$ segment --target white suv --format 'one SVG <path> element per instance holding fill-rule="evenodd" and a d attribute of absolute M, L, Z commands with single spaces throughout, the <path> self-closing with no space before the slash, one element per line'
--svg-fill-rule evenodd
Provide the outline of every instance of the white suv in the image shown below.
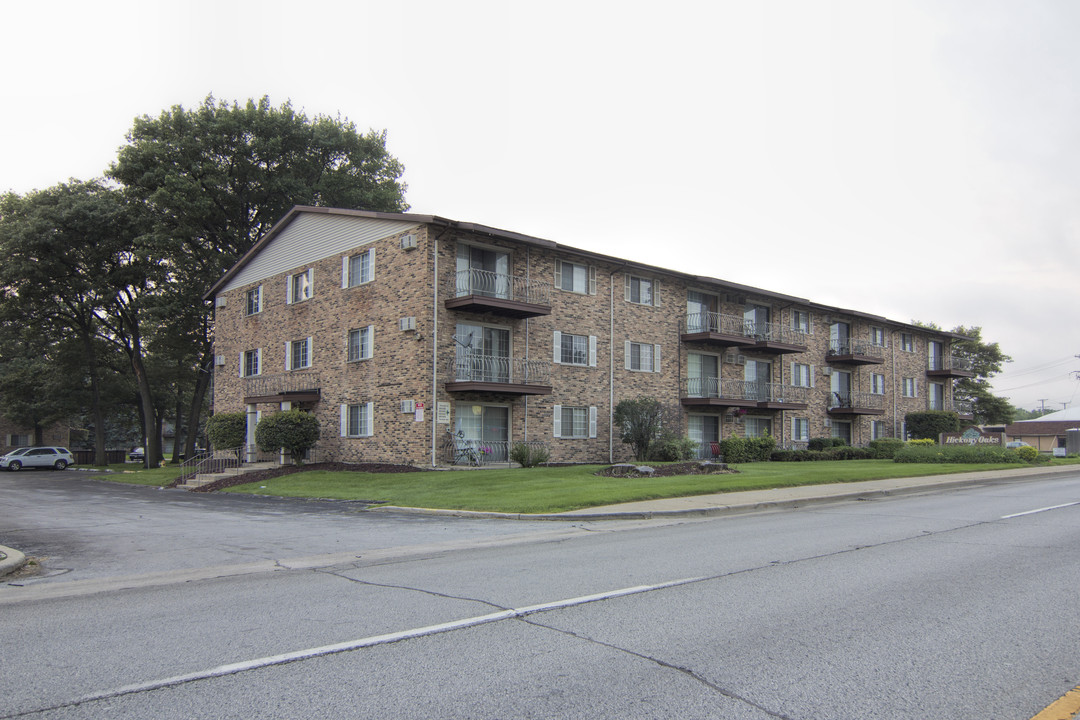
<path fill-rule="evenodd" d="M 29 447 L 20 448 L 0 457 L 0 469 L 6 469 L 12 471 L 17 471 L 25 467 L 42 467 L 63 470 L 75 462 L 69 449 L 61 447 Z"/>

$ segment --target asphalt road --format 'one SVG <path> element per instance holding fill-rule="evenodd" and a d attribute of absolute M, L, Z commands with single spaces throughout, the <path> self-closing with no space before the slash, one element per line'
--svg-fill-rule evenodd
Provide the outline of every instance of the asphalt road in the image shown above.
<path fill-rule="evenodd" d="M 111 510 L 91 510 L 86 521 L 73 494 L 50 512 L 37 506 L 44 491 L 1 480 L 0 544 L 8 544 L 13 517 L 23 541 L 40 534 L 43 550 L 62 551 L 70 572 L 16 587 L 0 584 L 0 718 L 798 718 L 1027 719 L 1080 682 L 1080 607 L 1076 600 L 1080 553 L 1080 476 L 1066 477 L 707 520 L 567 525 L 371 516 L 334 504 L 186 496 L 103 484 L 90 495 Z M 172 567 L 155 539 L 156 526 L 134 521 L 150 507 L 178 519 L 166 538 L 200 537 L 209 561 L 189 558 Z M 82 568 L 94 552 L 78 543 L 85 536 L 128 550 L 130 587 L 118 581 L 112 565 Z M 294 569 L 266 559 L 281 555 L 261 543 L 284 537 L 290 550 L 308 558 Z M 255 563 L 247 573 L 207 572 L 207 568 Z M 247 528 L 259 536 L 232 550 Z"/>

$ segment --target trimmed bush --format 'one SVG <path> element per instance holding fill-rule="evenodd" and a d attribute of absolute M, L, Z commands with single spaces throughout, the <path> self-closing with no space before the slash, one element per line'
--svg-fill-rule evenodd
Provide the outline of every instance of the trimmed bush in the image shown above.
<path fill-rule="evenodd" d="M 874 440 L 869 443 L 869 448 L 874 459 L 893 459 L 896 453 L 905 446 L 904 441 L 898 438 L 881 438 L 883 439 Z"/>
<path fill-rule="evenodd" d="M 720 449 L 724 462 L 730 464 L 735 464 L 749 462 L 752 460 L 750 449 L 746 439 L 739 437 L 729 437 L 720 441 Z"/>
<path fill-rule="evenodd" d="M 1022 446 L 1015 449 L 1016 454 L 1024 461 L 1029 463 L 1038 460 L 1039 456 L 1039 452 L 1035 447 L 1029 446 Z"/>
<path fill-rule="evenodd" d="M 842 447 L 848 445 L 844 438 L 832 437 L 811 438 L 808 443 L 808 449 L 814 451 L 820 451 L 827 450 L 834 447 Z"/>
<path fill-rule="evenodd" d="M 315 415 L 296 409 L 267 415 L 259 422 L 255 431 L 255 439 L 259 449 L 265 452 L 273 452 L 283 447 L 291 456 L 296 465 L 302 465 L 302 456 L 309 449 L 314 446 L 319 438 L 319 423 Z"/>
<path fill-rule="evenodd" d="M 697 447 L 697 443 L 687 437 L 682 437 L 669 430 L 664 430 L 656 441 L 650 446 L 648 459 L 655 461 L 679 461 L 688 460 L 694 457 Z"/>
<path fill-rule="evenodd" d="M 917 439 L 932 439 L 936 441 L 941 433 L 957 432 L 960 427 L 959 415 L 955 412 L 945 411 L 924 411 L 905 414 L 905 420 L 907 429 L 911 437 Z"/>
<path fill-rule="evenodd" d="M 850 460 L 873 459 L 873 451 L 867 448 L 850 447 L 846 446 L 834 447 L 819 451 L 809 450 L 776 450 L 771 453 L 770 459 L 777 462 L 800 462 Z"/>
<path fill-rule="evenodd" d="M 936 439 L 924 438 L 926 439 L 913 439 L 906 442 L 907 446 L 912 447 L 929 447 L 938 445 Z"/>
<path fill-rule="evenodd" d="M 914 445 L 910 443 L 906 447 L 897 452 L 893 462 L 905 463 L 1022 463 L 1023 461 L 1018 453 L 1001 447 L 964 445 L 960 446 L 936 446 Z"/>
<path fill-rule="evenodd" d="M 524 443 L 517 443 L 512 448 L 510 452 L 510 459 L 525 468 L 535 467 L 547 462 L 550 458 L 550 453 L 546 448 L 538 446 L 531 446 Z"/>
<path fill-rule="evenodd" d="M 233 413 L 216 413 L 207 420 L 206 427 L 206 434 L 211 444 L 215 450 L 222 450 L 236 448 L 244 444 L 246 439 L 246 413 L 240 412 Z"/>

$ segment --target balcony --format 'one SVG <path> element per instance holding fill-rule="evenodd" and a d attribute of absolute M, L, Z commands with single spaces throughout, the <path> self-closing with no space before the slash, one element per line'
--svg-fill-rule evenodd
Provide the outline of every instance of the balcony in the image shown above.
<path fill-rule="evenodd" d="M 759 400 L 758 407 L 763 409 L 778 410 L 802 410 L 808 408 L 809 398 L 809 388 L 798 386 L 785 385 L 781 383 L 764 383 L 764 399 Z"/>
<path fill-rule="evenodd" d="M 453 358 L 446 366 L 452 378 L 446 381 L 445 389 L 449 392 L 472 392 L 495 393 L 507 395 L 549 395 L 552 391 L 549 374 L 550 362 L 496 356 L 472 354 Z"/>
<path fill-rule="evenodd" d="M 533 282 L 525 278 L 476 269 L 457 271 L 448 286 L 445 307 L 450 310 L 462 310 L 481 313 L 490 313 L 519 319 L 551 314 L 551 287 L 549 283 Z"/>
<path fill-rule="evenodd" d="M 778 355 L 786 353 L 797 353 L 806 352 L 808 348 L 808 334 L 804 332 L 779 323 L 764 323 L 747 321 L 747 335 L 753 338 L 755 342 L 751 349 L 758 352 Z"/>
<path fill-rule="evenodd" d="M 937 410 L 956 412 L 961 419 L 972 420 L 974 416 L 973 409 L 973 403 L 969 400 L 957 400 L 941 402 L 931 398 L 928 403 L 928 409 L 932 411 Z"/>
<path fill-rule="evenodd" d="M 302 370 L 273 375 L 261 375 L 243 378 L 243 394 L 245 404 L 292 402 L 317 402 L 321 395 L 321 377 L 316 373 Z"/>
<path fill-rule="evenodd" d="M 826 357 L 826 361 L 831 364 L 864 365 L 884 363 L 884 347 L 865 341 L 849 340 L 831 340 Z"/>
<path fill-rule="evenodd" d="M 884 395 L 861 392 L 834 392 L 829 394 L 828 414 L 833 415 L 884 415 Z"/>
<path fill-rule="evenodd" d="M 929 366 L 926 374 L 928 377 L 949 378 L 967 378 L 974 377 L 971 363 L 969 359 L 954 356 L 950 357 L 940 356 L 931 356 L 929 359 Z"/>
<path fill-rule="evenodd" d="M 733 407 L 756 408 L 763 393 L 760 383 L 737 380 L 723 380 L 719 378 L 707 377 L 705 378 L 686 378 L 685 383 L 685 390 L 680 400 L 682 405 L 696 407 L 704 406 L 711 407 Z"/>
<path fill-rule="evenodd" d="M 724 315 L 713 312 L 687 313 L 681 335 L 682 342 L 698 342 L 720 347 L 753 347 L 757 341 L 748 331 L 747 324 L 742 316 Z"/>

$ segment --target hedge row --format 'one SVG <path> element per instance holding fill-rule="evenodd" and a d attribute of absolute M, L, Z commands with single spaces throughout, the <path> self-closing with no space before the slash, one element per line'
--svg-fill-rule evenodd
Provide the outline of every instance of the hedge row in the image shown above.
<path fill-rule="evenodd" d="M 989 446 L 960 445 L 956 446 L 909 446 L 896 453 L 893 461 L 901 463 L 1024 463 L 1025 461 L 1021 454 L 1011 449 Z"/>

